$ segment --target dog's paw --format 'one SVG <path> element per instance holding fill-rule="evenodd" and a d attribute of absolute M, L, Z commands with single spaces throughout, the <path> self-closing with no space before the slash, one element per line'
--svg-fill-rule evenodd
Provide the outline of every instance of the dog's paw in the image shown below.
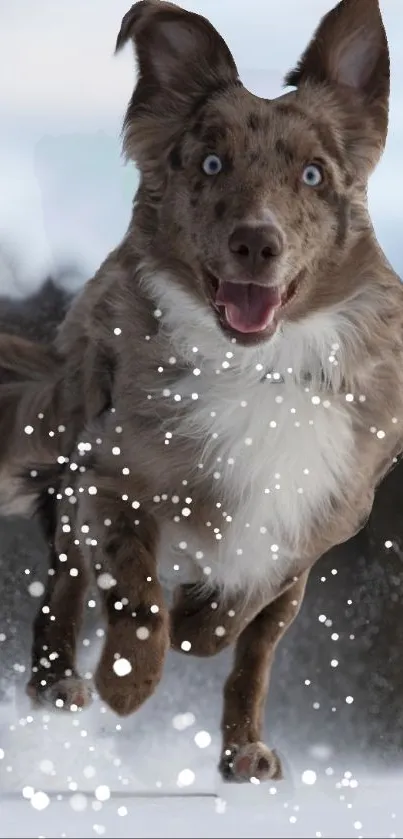
<path fill-rule="evenodd" d="M 275 751 L 271 751 L 264 743 L 258 741 L 253 743 L 248 743 L 242 746 L 230 746 L 222 753 L 219 766 L 219 770 L 224 780 L 228 782 L 235 782 L 242 783 L 249 782 L 253 779 L 263 782 L 270 780 L 277 781 L 282 780 L 283 777 L 281 763 L 279 758 Z"/>
<path fill-rule="evenodd" d="M 134 672 L 132 676 L 125 676 L 121 678 L 117 678 L 110 674 L 106 669 L 107 665 L 104 663 L 102 667 L 98 669 L 95 680 L 96 687 L 100 697 L 108 706 L 115 713 L 120 716 L 127 716 L 137 711 L 154 692 L 160 680 L 160 675 L 150 674 L 149 677 L 143 675 L 138 678 Z"/>
<path fill-rule="evenodd" d="M 146 626 L 136 628 L 133 620 L 122 620 L 114 627 L 109 627 L 107 638 L 95 676 L 95 685 L 102 700 L 118 715 L 126 716 L 136 711 L 153 693 L 161 678 L 166 655 L 169 645 L 168 621 L 154 621 L 149 630 Z"/>
<path fill-rule="evenodd" d="M 43 685 L 36 679 L 31 679 L 26 689 L 27 694 L 31 699 L 34 705 L 39 706 L 43 705 L 52 707 L 57 710 L 68 711 L 76 711 L 88 707 L 92 701 L 92 690 L 90 684 L 79 677 L 80 676 L 66 676 L 52 682 L 48 680 L 48 684 Z"/>

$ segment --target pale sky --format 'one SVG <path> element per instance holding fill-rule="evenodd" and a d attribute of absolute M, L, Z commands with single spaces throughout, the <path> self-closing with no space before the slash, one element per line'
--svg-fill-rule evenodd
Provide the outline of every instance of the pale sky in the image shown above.
<path fill-rule="evenodd" d="M 59 260 L 75 261 L 89 276 L 124 233 L 128 221 L 132 196 L 135 188 L 134 169 L 122 166 L 119 135 L 122 117 L 134 83 L 134 70 L 130 47 L 115 59 L 112 53 L 121 18 L 130 6 L 130 0 L 58 0 L 0 0 L 0 109 L 2 126 L 0 137 L 0 245 L 11 245 L 17 254 L 23 276 L 35 283 L 43 271 Z M 283 74 L 293 65 L 305 47 L 320 17 L 334 5 L 330 0 L 248 0 L 247 5 L 232 0 L 183 0 L 182 6 L 205 14 L 226 38 L 246 85 L 257 94 L 270 97 L 279 93 Z M 401 152 L 403 145 L 403 55 L 403 1 L 384 0 L 381 4 L 390 44 L 392 63 L 392 95 L 389 142 L 383 160 L 370 184 L 370 206 L 380 242 L 394 266 L 403 274 L 403 246 L 400 219 L 403 207 L 403 170 Z"/>

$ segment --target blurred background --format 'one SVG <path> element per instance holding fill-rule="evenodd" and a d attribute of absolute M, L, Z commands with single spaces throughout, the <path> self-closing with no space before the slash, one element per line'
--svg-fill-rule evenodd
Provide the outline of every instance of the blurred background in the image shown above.
<path fill-rule="evenodd" d="M 267 715 L 267 742 L 279 749 L 285 760 L 286 781 L 278 786 L 237 788 L 221 785 L 216 773 L 222 684 L 229 667 L 230 653 L 208 662 L 171 654 L 159 692 L 133 719 L 119 721 L 96 701 L 91 712 L 63 717 L 32 711 L 22 693 L 28 670 L 32 619 L 39 602 L 33 594 L 46 576 L 45 549 L 33 523 L 0 521 L 0 831 L 1 836 L 315 836 L 403 836 L 402 773 L 403 740 L 402 499 L 403 469 L 398 465 L 380 490 L 370 522 L 354 541 L 323 558 L 312 574 L 302 614 L 278 652 Z M 125 233 L 136 183 L 135 167 L 122 165 L 119 131 L 135 77 L 131 48 L 114 59 L 114 42 L 129 0 L 69 0 L 68 4 L 49 0 L 0 0 L 0 294 L 24 295 L 38 287 L 45 274 L 68 268 L 66 282 L 76 286 L 89 277 Z M 330 0 L 250 0 L 246 6 L 225 0 L 181 3 L 208 16 L 230 45 L 247 88 L 267 98 L 279 94 L 283 76 L 301 54 L 322 15 L 332 7 Z M 403 186 L 401 151 L 403 144 L 403 5 L 396 0 L 381 2 L 391 50 L 392 88 L 389 142 L 385 155 L 370 184 L 370 206 L 379 240 L 394 268 L 403 273 L 403 249 L 400 226 Z M 102 621 L 91 595 L 82 643 L 82 671 L 90 675 L 102 637 Z"/>
<path fill-rule="evenodd" d="M 119 136 L 125 108 L 132 91 L 135 75 L 131 47 L 115 58 L 113 52 L 120 21 L 130 4 L 127 0 L 71 0 L 64 4 L 47 0 L 0 0 L 0 105 L 1 121 L 0 144 L 0 243 L 14 247 L 22 277 L 36 282 L 49 265 L 76 261 L 86 275 L 91 274 L 126 229 L 135 182 L 134 167 L 122 165 Z M 311 37 L 320 17 L 334 5 L 331 0 L 281 0 L 249 0 L 246 7 L 231 0 L 184 0 L 183 7 L 205 14 L 228 40 L 246 87 L 266 98 L 280 93 L 284 73 L 291 68 Z M 400 241 L 399 214 L 400 157 L 403 140 L 403 88 L 401 84 L 403 61 L 401 42 L 403 27 L 403 5 L 397 0 L 385 0 L 381 3 L 392 55 L 391 129 L 384 159 L 373 177 L 370 192 L 371 207 L 379 239 L 393 263 L 398 270 Z"/>

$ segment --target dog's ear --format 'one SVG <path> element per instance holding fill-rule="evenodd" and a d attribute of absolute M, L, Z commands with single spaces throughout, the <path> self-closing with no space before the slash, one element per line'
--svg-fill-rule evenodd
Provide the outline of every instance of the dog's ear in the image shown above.
<path fill-rule="evenodd" d="M 205 94 L 207 88 L 232 82 L 238 78 L 237 69 L 233 58 L 225 42 L 208 20 L 200 15 L 186 11 L 171 3 L 160 0 L 141 0 L 132 6 L 123 19 L 117 40 L 116 51 L 120 50 L 129 39 L 133 41 L 139 67 L 139 82 L 143 82 L 152 87 L 164 88 L 168 92 L 176 92 L 183 97 L 187 94 L 191 97 Z"/>
<path fill-rule="evenodd" d="M 154 131 L 165 130 L 165 139 L 181 126 L 192 111 L 210 94 L 238 81 L 238 72 L 233 58 L 224 40 L 205 18 L 197 14 L 188 12 L 173 4 L 162 0 L 142 0 L 133 5 L 123 19 L 116 46 L 118 52 L 129 40 L 133 43 L 138 66 L 138 81 L 126 117 L 126 150 L 130 156 L 137 153 L 128 139 L 128 132 L 136 119 L 143 120 L 143 128 L 147 131 L 147 117 L 154 117 Z"/>
<path fill-rule="evenodd" d="M 288 73 L 284 83 L 298 88 L 305 83 L 331 84 L 348 88 L 358 94 L 383 145 L 386 139 L 388 119 L 388 108 L 390 80 L 389 50 L 380 10 L 378 0 L 341 0 L 338 5 L 323 18 L 313 38 L 295 69 Z"/>

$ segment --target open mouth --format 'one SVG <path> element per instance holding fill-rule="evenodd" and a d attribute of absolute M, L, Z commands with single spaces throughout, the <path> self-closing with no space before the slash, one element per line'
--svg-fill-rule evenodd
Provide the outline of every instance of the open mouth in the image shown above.
<path fill-rule="evenodd" d="M 221 323 L 225 328 L 229 328 L 232 332 L 247 336 L 258 335 L 269 332 L 273 334 L 277 325 L 279 312 L 296 295 L 298 283 L 296 279 L 287 286 L 268 287 L 252 283 L 238 283 L 227 281 L 219 281 L 211 275 L 209 276 L 213 300 L 213 304 L 219 315 Z"/>

